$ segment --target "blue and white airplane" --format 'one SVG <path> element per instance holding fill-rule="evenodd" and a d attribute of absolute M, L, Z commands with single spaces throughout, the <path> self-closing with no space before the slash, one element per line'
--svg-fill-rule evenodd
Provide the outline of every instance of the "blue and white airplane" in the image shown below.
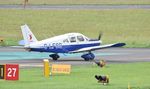
<path fill-rule="evenodd" d="M 22 25 L 21 28 L 24 40 L 24 48 L 28 50 L 28 51 L 45 52 L 50 52 L 54 54 L 49 55 L 53 60 L 57 60 L 60 56 L 59 57 L 58 53 L 77 53 L 82 52 L 86 53 L 80 56 L 86 61 L 92 60 L 96 57 L 95 56 L 92 52 L 93 51 L 105 48 L 118 47 L 124 46 L 126 44 L 124 43 L 117 43 L 105 45 L 101 45 L 102 43 L 101 39 L 101 35 L 100 34 L 98 39 L 91 39 L 87 37 L 82 34 L 78 33 L 69 33 L 57 36 L 50 38 L 44 40 L 38 41 L 31 31 L 27 25 Z"/>

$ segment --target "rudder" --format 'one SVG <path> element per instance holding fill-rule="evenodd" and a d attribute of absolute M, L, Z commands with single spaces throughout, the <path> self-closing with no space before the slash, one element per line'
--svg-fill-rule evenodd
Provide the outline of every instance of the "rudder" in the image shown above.
<path fill-rule="evenodd" d="M 25 45 L 29 45 L 35 42 L 37 42 L 37 39 L 36 38 L 27 25 L 25 24 L 26 25 L 22 25 L 21 28 L 24 40 L 25 44 Z"/>

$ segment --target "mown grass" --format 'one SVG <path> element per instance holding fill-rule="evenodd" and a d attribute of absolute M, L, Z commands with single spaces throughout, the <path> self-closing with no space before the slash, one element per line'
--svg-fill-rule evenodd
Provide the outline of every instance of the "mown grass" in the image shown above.
<path fill-rule="evenodd" d="M 29 0 L 29 4 L 40 4 L 47 5 L 45 4 L 52 5 L 61 4 L 65 5 L 78 4 L 150 4 L 150 0 Z M 24 0 L 0 0 L 0 4 L 23 4 L 24 2 Z"/>
<path fill-rule="evenodd" d="M 100 31 L 102 31 L 103 35 L 102 39 L 104 44 L 108 43 L 119 42 L 123 42 L 127 43 L 127 47 L 150 47 L 149 35 L 150 33 L 150 24 L 149 26 L 150 20 L 150 10 L 137 9 L 129 10 L 128 9 L 122 10 L 22 10 L 6 10 L 0 9 L 0 37 L 6 38 L 5 39 L 5 44 L 10 45 L 17 45 L 17 42 L 22 39 L 22 35 L 21 33 L 20 26 L 24 24 L 28 24 L 30 28 L 38 39 L 39 40 L 54 36 L 54 35 L 58 35 L 71 32 L 78 32 L 82 33 L 87 36 L 93 38 L 97 38 Z"/>
<path fill-rule="evenodd" d="M 150 87 L 149 82 L 150 84 L 150 73 L 149 69 L 150 67 L 150 63 L 148 62 L 146 63 L 138 63 L 120 64 L 112 64 L 106 65 L 108 66 L 104 68 L 100 68 L 95 65 L 83 66 L 72 66 L 72 71 L 70 75 L 54 75 L 49 78 L 44 78 L 43 75 L 43 69 L 39 68 L 23 69 L 20 70 L 20 80 L 18 81 L 10 81 L 0 80 L 0 89 L 127 89 L 129 83 L 131 89 L 149 89 Z M 109 85 L 104 86 L 104 85 L 97 83 L 97 80 L 93 77 L 96 75 L 109 75 L 110 81 Z"/>

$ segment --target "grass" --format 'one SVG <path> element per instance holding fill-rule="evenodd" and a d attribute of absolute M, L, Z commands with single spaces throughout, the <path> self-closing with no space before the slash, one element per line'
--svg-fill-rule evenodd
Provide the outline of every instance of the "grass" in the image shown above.
<path fill-rule="evenodd" d="M 47 5 L 45 4 L 52 5 L 60 4 L 64 5 L 79 4 L 150 4 L 150 0 L 29 0 L 29 4 L 40 4 Z M 23 4 L 24 0 L 0 0 L 0 4 Z"/>
<path fill-rule="evenodd" d="M 129 83 L 132 88 L 130 89 L 150 89 L 150 84 L 149 86 L 150 80 L 149 82 L 150 77 L 150 73 L 149 69 L 150 67 L 150 63 L 148 62 L 146 63 L 138 63 L 120 64 L 110 64 L 105 68 L 100 68 L 95 65 L 93 67 L 92 65 L 86 66 L 72 66 L 72 71 L 70 75 L 56 75 L 52 76 L 49 78 L 44 78 L 43 75 L 43 70 L 40 68 L 22 69 L 20 71 L 20 80 L 18 81 L 10 81 L 0 80 L 0 89 L 43 89 L 127 89 L 128 83 Z M 110 79 L 110 84 L 106 86 L 101 85 L 103 84 L 98 84 L 95 78 L 93 77 L 97 74 L 102 75 L 109 75 Z"/>
<path fill-rule="evenodd" d="M 17 45 L 17 42 L 22 39 L 22 35 L 21 33 L 20 26 L 26 23 L 27 23 L 37 38 L 39 40 L 66 33 L 73 32 L 79 32 L 91 38 L 97 38 L 100 31 L 102 31 L 104 34 L 102 38 L 104 44 L 109 43 L 120 42 L 124 42 L 127 44 L 126 47 L 150 47 L 149 35 L 150 33 L 150 24 L 149 26 L 150 20 L 150 10 L 137 9 L 129 10 L 128 9 L 122 10 L 20 10 L 0 9 L 0 37 L 3 37 L 5 40 L 5 45 Z M 4 43 L 0 43 L 2 46 L 3 44 Z"/>

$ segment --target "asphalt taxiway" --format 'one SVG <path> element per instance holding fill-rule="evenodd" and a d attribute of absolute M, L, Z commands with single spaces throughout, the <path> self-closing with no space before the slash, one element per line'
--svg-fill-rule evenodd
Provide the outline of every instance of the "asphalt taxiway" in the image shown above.
<path fill-rule="evenodd" d="M 82 54 L 83 53 L 73 54 L 60 54 L 61 58 L 59 60 L 55 61 L 54 61 L 50 58 L 47 56 L 51 53 L 44 53 L 32 52 L 28 52 L 23 49 L 17 49 L 6 47 L 1 47 L 0 50 L 0 64 L 4 64 L 8 63 L 15 64 L 20 64 L 20 67 L 24 68 L 33 67 L 42 67 L 43 65 L 43 59 L 50 59 L 48 60 L 52 63 L 59 64 L 63 64 L 80 65 L 90 65 L 94 64 L 94 61 L 100 61 L 98 60 L 102 59 L 107 61 L 107 63 L 122 63 L 139 62 L 150 62 L 150 49 L 148 48 L 116 48 L 104 49 L 96 51 L 94 53 L 96 56 L 95 60 L 93 61 L 85 61 L 80 57 Z"/>
<path fill-rule="evenodd" d="M 96 4 L 92 5 L 93 4 L 89 5 L 28 5 L 27 4 L 26 9 L 41 9 L 56 10 L 80 10 L 84 9 L 91 10 L 99 10 L 114 9 L 150 9 L 150 5 L 94 5 Z M 0 9 L 24 9 L 24 6 L 22 5 L 0 5 Z"/>

